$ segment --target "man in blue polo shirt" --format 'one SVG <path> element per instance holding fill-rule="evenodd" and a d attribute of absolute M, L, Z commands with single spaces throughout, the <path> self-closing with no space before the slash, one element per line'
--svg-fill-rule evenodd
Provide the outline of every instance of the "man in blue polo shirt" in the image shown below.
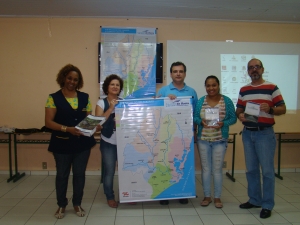
<path fill-rule="evenodd" d="M 184 80 L 186 76 L 186 67 L 184 63 L 180 62 L 173 62 L 170 68 L 170 75 L 172 79 L 172 82 L 168 85 L 161 88 L 158 92 L 157 96 L 160 97 L 168 97 L 173 100 L 177 97 L 182 96 L 193 96 L 193 109 L 195 109 L 196 104 L 198 100 L 197 94 L 195 90 L 185 84 Z M 179 199 L 180 204 L 186 204 L 188 203 L 188 199 Z M 168 205 L 170 201 L 166 200 L 161 200 L 160 203 L 162 205 Z"/>
<path fill-rule="evenodd" d="M 193 109 L 194 109 L 198 100 L 196 91 L 192 88 L 186 85 L 184 81 L 184 80 L 186 76 L 186 67 L 184 63 L 180 62 L 173 62 L 170 68 L 170 77 L 172 78 L 172 82 L 168 85 L 161 88 L 158 92 L 157 96 L 160 97 L 168 97 L 171 99 L 175 99 L 176 97 L 183 96 L 193 96 Z"/>

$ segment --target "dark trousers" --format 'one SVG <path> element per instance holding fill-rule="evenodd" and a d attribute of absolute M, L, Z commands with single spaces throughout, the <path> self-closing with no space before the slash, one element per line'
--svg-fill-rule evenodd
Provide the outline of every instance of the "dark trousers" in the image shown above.
<path fill-rule="evenodd" d="M 90 155 L 90 150 L 86 150 L 80 153 L 70 154 L 63 154 L 53 153 L 56 164 L 56 168 L 57 172 L 56 177 L 56 191 L 57 203 L 59 207 L 66 207 L 68 203 L 68 200 L 66 196 L 67 191 L 68 183 L 71 167 L 72 167 L 73 177 L 73 195 L 72 200 L 73 206 L 80 206 L 82 199 L 83 195 L 83 191 L 85 184 L 85 173 L 87 165 L 88 160 Z"/>

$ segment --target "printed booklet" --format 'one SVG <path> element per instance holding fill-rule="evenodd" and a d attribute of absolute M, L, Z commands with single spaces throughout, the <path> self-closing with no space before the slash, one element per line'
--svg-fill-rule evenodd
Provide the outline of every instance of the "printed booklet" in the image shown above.
<path fill-rule="evenodd" d="M 91 115 L 89 115 L 79 123 L 75 128 L 76 128 L 81 131 L 83 135 L 91 137 L 89 136 L 91 136 L 95 133 L 97 125 L 99 124 L 102 125 L 106 120 L 106 118 L 104 117 L 95 116 Z"/>
<path fill-rule="evenodd" d="M 246 106 L 244 114 L 244 118 L 248 121 L 256 123 L 258 123 L 258 121 L 260 110 L 260 104 L 248 101 L 246 104 Z"/>

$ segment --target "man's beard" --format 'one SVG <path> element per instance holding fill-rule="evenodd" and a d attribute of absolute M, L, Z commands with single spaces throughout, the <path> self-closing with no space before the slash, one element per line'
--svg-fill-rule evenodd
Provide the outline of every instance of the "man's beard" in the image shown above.
<path fill-rule="evenodd" d="M 252 80 L 259 80 L 261 76 L 260 75 L 256 73 L 257 74 L 251 74 L 250 76 Z"/>

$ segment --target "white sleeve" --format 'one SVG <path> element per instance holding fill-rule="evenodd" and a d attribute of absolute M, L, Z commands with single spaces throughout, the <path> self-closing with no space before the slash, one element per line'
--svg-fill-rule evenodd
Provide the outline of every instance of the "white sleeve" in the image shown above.
<path fill-rule="evenodd" d="M 105 100 L 101 99 L 99 100 L 98 100 L 97 104 L 104 112 L 104 106 L 105 108 L 104 102 L 104 101 Z"/>

